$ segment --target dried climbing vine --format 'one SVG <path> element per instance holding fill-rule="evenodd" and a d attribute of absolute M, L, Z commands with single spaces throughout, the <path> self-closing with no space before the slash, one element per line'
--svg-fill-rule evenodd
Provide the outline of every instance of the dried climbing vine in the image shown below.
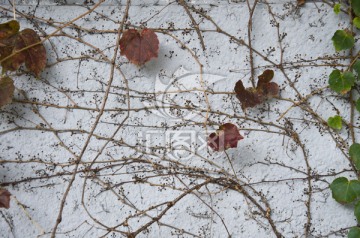
<path fill-rule="evenodd" d="M 121 4 L 106 5 L 109 1 L 88 1 L 78 6 L 46 6 L 41 3 L 28 7 L 5 5 L 0 7 L 2 19 L 0 33 L 7 32 L 2 40 L 11 38 L 8 45 L 0 41 L 1 65 L 4 72 L 0 85 L 0 151 L 0 206 L 11 209 L 0 210 L 2 228 L 15 237 L 19 236 L 17 227 L 24 217 L 35 235 L 56 237 L 62 235 L 96 237 L 154 237 L 160 234 L 165 237 L 237 237 L 250 234 L 255 229 L 264 237 L 280 237 L 345 235 L 354 224 L 349 221 L 336 222 L 327 230 L 317 218 L 323 204 L 335 206 L 330 197 L 330 189 L 339 182 L 357 184 L 346 179 L 331 181 L 340 176 L 357 176 L 357 144 L 349 149 L 358 132 L 356 95 L 357 55 L 350 49 L 351 54 L 327 54 L 308 57 L 302 53 L 292 54 L 291 29 L 283 28 L 285 21 L 321 29 L 321 21 L 335 4 L 328 2 L 275 4 L 264 1 L 200 5 L 180 0 L 157 5 L 152 12 L 137 2 L 129 0 Z M 336 50 L 342 51 L 355 46 L 352 29 L 336 31 L 333 39 Z M 322 156 L 314 146 L 314 136 L 319 147 L 326 141 L 325 148 L 335 147 L 337 168 L 317 163 Z M 200 139 L 184 148 L 173 142 L 160 144 L 161 138 L 186 132 Z M 13 19 L 13 9 L 22 29 L 31 29 L 41 37 L 19 49 L 14 42 L 28 32 L 20 29 Z M 41 46 L 41 62 L 35 70 L 22 56 Z M 339 15 L 357 23 L 345 2 L 334 7 Z M 320 21 L 312 22 L 302 14 L 307 6 L 318 10 Z M 351 117 L 344 113 L 344 102 L 350 106 Z M 326 42 L 309 34 L 309 42 Z M 258 44 L 261 38 L 270 39 L 263 45 Z M 312 76 L 313 69 L 319 69 L 319 75 Z M 226 77 L 213 81 L 222 72 Z M 164 88 L 162 82 L 173 82 Z M 72 16 L 67 20 L 64 11 Z M 43 52 L 46 47 L 46 66 Z M 265 24 L 270 30 L 264 34 Z"/>

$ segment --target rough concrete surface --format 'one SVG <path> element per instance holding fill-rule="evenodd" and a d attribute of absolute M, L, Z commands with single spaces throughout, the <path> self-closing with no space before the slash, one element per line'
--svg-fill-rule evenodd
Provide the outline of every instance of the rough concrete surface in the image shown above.
<path fill-rule="evenodd" d="M 344 98 L 327 88 L 328 75 L 334 68 L 345 69 L 350 61 L 348 52 L 336 53 L 331 41 L 334 31 L 351 26 L 347 13 L 335 15 L 330 3 L 309 1 L 299 8 L 296 1 L 285 0 L 257 1 L 186 1 L 185 6 L 175 1 L 131 0 L 126 21 L 121 25 L 127 5 L 126 1 L 106 1 L 90 13 L 65 26 L 70 21 L 93 8 L 94 4 L 86 4 L 82 1 L 41 1 L 25 0 L 16 2 L 16 16 L 23 28 L 34 28 L 42 37 L 51 36 L 45 44 L 47 51 L 47 67 L 38 80 L 22 69 L 17 73 L 12 73 L 16 87 L 13 103 L 0 110 L 0 186 L 10 191 L 12 196 L 10 209 L 0 209 L 0 237 L 72 237 L 199 237 L 345 237 L 349 228 L 356 225 L 352 207 L 339 204 L 332 199 L 329 184 L 338 176 L 357 177 L 350 167 L 347 152 L 351 139 L 347 125 L 340 131 L 329 130 L 324 121 L 340 112 L 346 122 L 350 121 L 350 105 Z M 117 51 L 112 65 L 120 25 L 126 28 L 148 27 L 155 30 L 160 42 L 159 57 L 141 66 L 135 66 Z M 235 83 L 240 79 L 248 88 L 266 68 L 275 71 L 274 81 L 280 86 L 280 97 L 271 99 L 256 107 L 243 110 L 233 92 Z M 227 121 L 238 126 L 244 138 L 236 147 L 223 152 L 214 152 L 206 144 L 208 135 Z M 2 23 L 13 18 L 11 1 L 2 0 L 0 13 Z M 357 138 L 359 115 L 356 111 L 354 118 L 354 131 Z M 200 39 L 204 41 L 204 51 Z"/>

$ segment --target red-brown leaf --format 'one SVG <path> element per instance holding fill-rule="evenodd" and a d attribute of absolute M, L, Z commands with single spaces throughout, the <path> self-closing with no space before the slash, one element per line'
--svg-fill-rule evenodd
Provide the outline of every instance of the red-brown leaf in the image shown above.
<path fill-rule="evenodd" d="M 4 106 L 12 102 L 12 98 L 14 93 L 15 88 L 12 79 L 8 77 L 2 77 L 4 78 L 0 78 L 0 107 Z"/>
<path fill-rule="evenodd" d="M 15 42 L 17 37 L 18 31 L 20 29 L 14 29 L 12 30 L 11 26 L 11 22 L 15 22 L 16 22 L 18 26 L 20 24 L 16 21 L 10 21 L 10 22 L 4 23 L 0 25 L 0 58 L 1 64 L 4 73 L 7 70 L 12 70 L 10 71 L 16 70 L 19 66 L 20 68 L 21 62 L 24 60 L 16 60 L 16 58 L 12 61 L 8 60 L 2 61 L 7 57 L 12 54 Z"/>
<path fill-rule="evenodd" d="M 265 98 L 269 98 L 274 97 L 279 95 L 279 88 L 278 84 L 275 83 L 275 82 L 271 82 L 263 86 L 263 94 L 267 97 Z"/>
<path fill-rule="evenodd" d="M 0 189 L 0 208 L 4 208 L 9 209 L 10 207 L 10 197 L 11 195 L 9 191 L 8 193 L 8 191 L 4 189 Z"/>
<path fill-rule="evenodd" d="M 268 83 L 273 79 L 274 75 L 274 71 L 272 70 L 265 70 L 262 74 L 258 76 L 258 79 L 257 88 L 261 88 L 263 85 Z"/>
<path fill-rule="evenodd" d="M 3 71 L 15 71 L 24 63 L 25 59 L 25 54 L 21 53 L 14 54 L 13 56 L 9 57 L 14 51 L 14 47 L 16 40 L 17 35 L 8 39 L 3 41 L 3 42 L 7 43 L 5 47 L 1 47 L 0 50 L 0 56 L 1 54 L 0 60 L 4 60 L 1 64 Z"/>
<path fill-rule="evenodd" d="M 306 0 L 297 0 L 297 5 L 299 6 L 303 6 L 306 2 Z"/>
<path fill-rule="evenodd" d="M 274 70 L 266 70 L 258 77 L 258 81 L 256 89 L 251 88 L 245 89 L 241 80 L 236 83 L 234 90 L 236 94 L 236 97 L 240 100 L 241 104 L 243 110 L 249 107 L 253 107 L 265 101 L 265 100 L 275 96 L 278 96 L 279 92 L 279 87 L 275 82 L 270 82 L 274 76 Z"/>
<path fill-rule="evenodd" d="M 236 148 L 239 140 L 243 139 L 243 138 L 240 134 L 238 129 L 236 125 L 229 123 L 227 123 L 220 126 L 216 133 L 211 133 L 209 136 L 208 140 L 208 144 L 213 150 L 218 151 L 223 151 L 229 148 Z"/>
<path fill-rule="evenodd" d="M 269 82 L 273 79 L 274 73 L 274 71 L 272 70 L 265 70 L 262 75 L 258 76 L 257 91 L 261 93 L 265 98 L 270 98 L 279 94 L 279 88 L 277 84 L 273 82 Z"/>
<path fill-rule="evenodd" d="M 39 44 L 35 45 L 34 44 L 42 42 L 40 38 L 34 30 L 30 29 L 24 29 L 19 33 L 18 38 L 15 44 L 15 50 L 18 51 L 22 49 L 31 45 L 35 46 L 29 48 L 29 49 L 24 50 L 21 54 L 25 55 L 25 64 L 28 70 L 34 74 L 35 76 L 39 77 L 40 74 L 44 69 L 46 65 L 46 50 L 43 44 Z"/>
<path fill-rule="evenodd" d="M 0 58 L 1 64 L 3 71 L 15 71 L 24 63 L 30 72 L 32 72 L 35 76 L 39 77 L 40 74 L 44 69 L 46 65 L 46 52 L 45 48 L 41 42 L 40 38 L 34 30 L 30 29 L 25 29 L 19 32 L 19 25 L 17 21 L 11 21 L 0 25 Z"/>
<path fill-rule="evenodd" d="M 0 40 L 8 38 L 18 33 L 20 27 L 19 23 L 15 20 L 11 20 L 11 21 L 1 24 L 0 25 Z"/>
<path fill-rule="evenodd" d="M 121 55 L 125 55 L 129 60 L 131 62 L 137 65 L 142 65 L 149 61 L 152 58 L 156 58 L 158 55 L 159 41 L 156 35 L 152 30 L 146 28 L 141 30 L 130 29 L 124 32 L 120 41 L 120 47 Z"/>
<path fill-rule="evenodd" d="M 242 108 L 245 109 L 249 107 L 253 107 L 263 102 L 263 98 L 261 94 L 260 94 L 255 90 L 253 90 L 245 89 L 241 80 L 239 80 L 236 84 L 234 89 L 236 94 L 236 97 L 240 100 Z"/>

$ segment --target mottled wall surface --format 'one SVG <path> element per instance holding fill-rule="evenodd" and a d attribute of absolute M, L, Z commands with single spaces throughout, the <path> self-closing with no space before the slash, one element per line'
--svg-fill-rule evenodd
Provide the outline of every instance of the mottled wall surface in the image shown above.
<path fill-rule="evenodd" d="M 338 204 L 332 199 L 329 184 L 338 176 L 356 177 L 347 160 L 347 146 L 352 143 L 348 126 L 339 131 L 330 130 L 324 121 L 340 112 L 346 122 L 350 122 L 350 109 L 346 96 L 342 97 L 327 88 L 328 75 L 334 67 L 345 70 L 350 61 L 349 52 L 336 53 L 330 40 L 335 30 L 350 27 L 349 16 L 342 12 L 336 16 L 328 3 L 310 1 L 300 8 L 295 1 L 191 1 L 183 4 L 167 0 L 155 1 L 106 1 L 98 6 L 86 1 L 16 1 L 16 17 L 22 28 L 34 28 L 41 37 L 50 37 L 44 43 L 47 50 L 47 67 L 37 80 L 22 68 L 16 73 L 11 73 L 16 87 L 13 103 L 0 109 L 0 185 L 12 193 L 11 209 L 0 209 L 0 237 L 62 237 L 185 237 L 343 237 L 356 222 L 352 209 Z M 117 50 L 119 33 L 124 29 L 146 27 L 155 30 L 160 42 L 158 57 L 142 66 L 133 65 Z M 234 84 L 241 79 L 246 88 L 256 84 L 257 78 L 266 68 L 275 71 L 274 81 L 280 86 L 280 95 L 244 112 L 234 93 Z M 223 152 L 214 152 L 207 145 L 207 136 L 227 121 L 237 125 L 244 137 L 236 147 Z M 3 0 L 0 6 L 0 14 L 2 23 L 13 18 L 12 6 Z M 354 114 L 354 133 L 358 137 L 359 114 Z"/>

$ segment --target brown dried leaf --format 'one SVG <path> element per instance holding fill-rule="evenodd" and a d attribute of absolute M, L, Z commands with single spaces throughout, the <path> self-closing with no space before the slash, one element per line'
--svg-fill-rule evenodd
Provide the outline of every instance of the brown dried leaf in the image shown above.
<path fill-rule="evenodd" d="M 129 60 L 131 62 L 137 65 L 142 65 L 149 61 L 152 58 L 156 58 L 158 55 L 159 41 L 156 35 L 152 30 L 146 28 L 139 31 L 134 29 L 130 29 L 124 32 L 120 41 L 120 45 L 121 55 L 125 55 Z"/>
<path fill-rule="evenodd" d="M 25 63 L 28 70 L 38 77 L 45 67 L 46 65 L 46 52 L 45 48 L 41 42 L 40 38 L 34 30 L 30 29 L 25 29 L 19 32 L 18 31 L 18 23 L 15 21 L 11 21 L 0 25 L 0 34 L 4 37 L 0 37 L 0 58 L 1 64 L 3 71 L 15 71 L 19 68 L 21 64 Z M 4 31 L 1 31 L 1 26 L 3 26 Z"/>
<path fill-rule="evenodd" d="M 11 21 L 1 24 L 0 25 L 0 40 L 8 38 L 18 33 L 20 27 L 19 23 L 15 20 L 11 20 Z"/>
<path fill-rule="evenodd" d="M 297 6 L 303 6 L 306 2 L 306 0 L 297 0 Z"/>
<path fill-rule="evenodd" d="M 46 50 L 43 44 L 38 44 L 34 46 L 27 49 L 20 53 L 24 55 L 25 57 L 25 64 L 28 70 L 34 74 L 35 76 L 39 77 L 40 73 L 43 71 L 46 65 Z M 41 42 L 40 38 L 34 30 L 30 29 L 24 29 L 19 33 L 18 38 L 15 44 L 15 50 L 18 51 L 24 48 L 37 43 Z"/>
<path fill-rule="evenodd" d="M 3 43 L 7 46 L 3 47 L 0 47 L 0 57 L 1 65 L 3 69 L 3 72 L 8 71 L 15 71 L 24 63 L 25 59 L 25 55 L 22 53 L 15 54 L 11 57 L 8 57 L 13 54 L 14 50 L 14 46 L 15 44 L 17 35 L 3 41 Z"/>
<path fill-rule="evenodd" d="M 253 107 L 263 102 L 263 98 L 261 94 L 260 94 L 255 90 L 251 88 L 249 89 L 245 89 L 241 80 L 239 80 L 236 84 L 234 89 L 236 94 L 236 97 L 240 100 L 243 110 L 249 107 Z"/>
<path fill-rule="evenodd" d="M 239 140 L 243 139 L 243 138 L 240 134 L 238 129 L 236 125 L 230 123 L 226 123 L 222 125 L 221 125 L 217 131 L 215 132 L 217 133 L 212 133 L 209 135 L 208 142 L 208 146 L 210 146 L 213 150 L 218 151 L 223 151 L 229 148 L 237 148 L 237 144 Z"/>
<path fill-rule="evenodd" d="M 274 75 L 274 71 L 272 70 L 265 70 L 262 74 L 258 76 L 257 90 L 258 89 L 260 88 L 264 85 L 268 83 L 273 79 Z"/>
<path fill-rule="evenodd" d="M 266 98 L 270 99 L 269 98 L 275 97 L 279 95 L 279 88 L 278 84 L 275 83 L 275 82 L 271 82 L 263 86 L 263 93 L 266 97 Z"/>
<path fill-rule="evenodd" d="M 2 77 L 4 78 L 0 78 L 0 107 L 4 106 L 12 102 L 12 100 L 15 88 L 12 79 L 8 77 Z"/>
<path fill-rule="evenodd" d="M 251 88 L 245 89 L 241 80 L 236 83 L 234 90 L 236 94 L 236 97 L 240 100 L 243 110 L 249 107 L 253 107 L 261 103 L 267 99 L 271 98 L 279 94 L 279 87 L 275 82 L 270 82 L 274 76 L 274 70 L 266 70 L 257 78 L 259 79 L 257 85 L 256 89 Z"/>
<path fill-rule="evenodd" d="M 273 82 L 269 82 L 273 79 L 274 75 L 274 71 L 272 70 L 265 70 L 262 75 L 258 76 L 257 91 L 262 93 L 261 94 L 265 97 L 268 98 L 270 98 L 279 94 L 279 88 L 277 84 Z"/>
<path fill-rule="evenodd" d="M 11 195 L 9 191 L 8 193 L 8 191 L 4 189 L 0 189 L 0 208 L 4 208 L 9 209 L 10 207 L 10 197 Z"/>

